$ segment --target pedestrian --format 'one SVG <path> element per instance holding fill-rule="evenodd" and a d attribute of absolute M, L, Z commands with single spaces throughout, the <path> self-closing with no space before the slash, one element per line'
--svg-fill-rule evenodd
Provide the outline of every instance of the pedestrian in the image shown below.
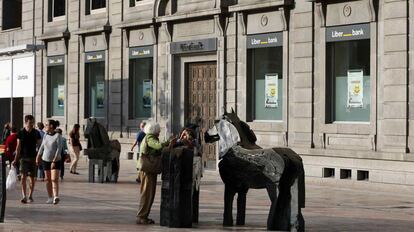
<path fill-rule="evenodd" d="M 63 137 L 63 133 L 61 129 L 57 127 L 56 132 L 62 136 L 61 138 L 62 146 L 61 158 L 60 167 L 60 179 L 63 181 L 65 170 L 65 162 L 67 162 L 69 156 L 68 151 L 67 141 L 65 137 Z"/>
<path fill-rule="evenodd" d="M 60 200 L 59 197 L 59 173 L 61 165 L 62 159 L 61 155 L 62 149 L 62 138 L 60 134 L 56 132 L 57 127 L 59 126 L 59 122 L 55 120 L 48 120 L 48 122 L 46 125 L 46 133 L 39 149 L 38 155 L 36 160 L 38 164 L 43 163 L 46 179 L 46 185 L 48 196 L 47 204 L 58 204 Z"/>
<path fill-rule="evenodd" d="M 15 167 L 18 161 L 20 164 L 20 169 L 22 189 L 22 196 L 21 203 L 25 204 L 28 202 L 33 202 L 33 194 L 35 185 L 36 169 L 36 149 L 41 142 L 41 138 L 39 132 L 34 129 L 35 118 L 31 115 L 26 115 L 24 119 L 25 124 L 24 128 L 19 131 L 17 135 L 17 139 L 16 154 L 15 158 L 12 163 Z M 26 186 L 27 176 L 30 180 L 30 188 L 28 198 L 26 192 Z"/>
<path fill-rule="evenodd" d="M 38 178 L 42 181 L 44 181 L 45 177 L 45 175 L 43 165 L 41 162 L 38 166 L 38 173 L 37 178 Z M 42 141 L 43 139 L 45 134 L 44 129 L 44 124 L 42 122 L 38 122 L 37 124 L 37 128 L 36 129 L 39 133 L 41 137 Z"/>
<path fill-rule="evenodd" d="M 70 169 L 70 173 L 73 174 L 79 175 L 79 173 L 77 171 L 77 166 L 79 159 L 81 149 L 82 151 L 82 146 L 80 142 L 80 134 L 79 132 L 80 126 L 79 124 L 75 124 L 73 127 L 73 128 L 69 135 L 70 151 L 70 152 L 74 158 L 71 165 Z"/>
<path fill-rule="evenodd" d="M 140 170 L 141 188 L 141 197 L 136 222 L 138 224 L 154 224 L 153 220 L 148 218 L 154 199 L 156 192 L 157 174 L 151 172 Z M 163 147 L 168 146 L 169 142 L 162 143 L 159 141 L 160 129 L 160 125 L 157 123 L 147 123 L 144 129 L 145 135 L 140 147 L 140 159 L 142 159 L 142 154 L 146 154 L 154 156 L 160 156 L 162 151 Z"/>
<path fill-rule="evenodd" d="M 16 149 L 17 145 L 17 130 L 14 126 L 11 130 L 11 132 L 10 136 L 8 136 L 5 142 L 5 150 L 6 160 L 9 161 L 10 167 L 11 165 L 11 164 L 14 159 Z"/>
<path fill-rule="evenodd" d="M 135 142 L 131 148 L 131 150 L 132 152 L 137 145 L 138 147 L 138 156 L 139 156 L 139 152 L 141 143 L 145 136 L 144 128 L 146 124 L 146 122 L 141 122 L 139 126 L 140 130 L 137 133 Z M 137 169 L 138 177 L 136 178 L 136 182 L 140 183 L 139 166 L 139 157 L 137 159 Z"/>
<path fill-rule="evenodd" d="M 0 143 L 0 144 L 4 144 L 7 138 L 11 133 L 11 125 L 9 122 L 5 124 L 3 129 L 1 138 L 0 139 L 1 140 Z"/>

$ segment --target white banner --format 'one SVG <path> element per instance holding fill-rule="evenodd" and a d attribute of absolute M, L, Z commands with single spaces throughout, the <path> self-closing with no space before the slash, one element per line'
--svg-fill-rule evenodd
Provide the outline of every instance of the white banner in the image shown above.
<path fill-rule="evenodd" d="M 363 107 L 363 70 L 349 70 L 348 73 L 348 96 L 347 107 L 350 108 L 359 108 Z"/>
<path fill-rule="evenodd" d="M 13 97 L 34 97 L 34 55 L 29 57 L 17 58 L 13 59 Z"/>
<path fill-rule="evenodd" d="M 277 108 L 278 106 L 278 74 L 266 74 L 265 77 L 265 108 Z"/>
<path fill-rule="evenodd" d="M 12 60 L 10 59 L 8 60 L 4 60 L 0 61 L 0 98 L 10 98 L 11 96 L 11 85 L 12 65 Z"/>

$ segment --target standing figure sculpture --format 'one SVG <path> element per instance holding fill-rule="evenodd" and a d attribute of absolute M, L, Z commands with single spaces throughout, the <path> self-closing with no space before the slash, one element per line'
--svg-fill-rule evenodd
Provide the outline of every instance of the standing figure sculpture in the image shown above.
<path fill-rule="evenodd" d="M 220 175 L 225 185 L 225 199 L 223 226 L 233 226 L 233 220 L 232 211 L 234 195 L 238 193 L 237 206 L 237 216 L 236 225 L 245 225 L 246 196 L 249 188 L 260 189 L 266 188 L 271 201 L 271 205 L 267 223 L 267 230 L 296 231 L 304 231 L 304 220 L 300 209 L 305 207 L 305 194 L 304 173 L 302 159 L 292 150 L 288 148 L 279 148 L 263 149 L 255 144 L 256 140 L 256 136 L 246 123 L 240 120 L 233 110 L 230 114 L 226 112 L 220 119 L 215 121 L 215 126 L 205 133 L 205 140 L 208 144 L 219 140 L 219 152 L 220 160 L 219 167 Z"/>

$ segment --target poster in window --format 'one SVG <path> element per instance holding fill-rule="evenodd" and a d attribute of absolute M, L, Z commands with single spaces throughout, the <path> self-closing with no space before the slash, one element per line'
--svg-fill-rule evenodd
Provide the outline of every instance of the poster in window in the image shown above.
<path fill-rule="evenodd" d="M 143 107 L 146 108 L 151 108 L 152 102 L 152 80 L 146 79 L 148 80 L 143 80 Z"/>
<path fill-rule="evenodd" d="M 58 85 L 58 92 L 57 103 L 59 104 L 57 104 L 59 108 L 63 108 L 64 106 L 64 85 Z"/>
<path fill-rule="evenodd" d="M 278 74 L 266 74 L 265 77 L 265 108 L 277 108 L 278 106 Z"/>
<path fill-rule="evenodd" d="M 96 98 L 97 108 L 101 109 L 104 108 L 104 83 L 103 81 L 99 81 L 98 83 L 97 81 L 97 85 Z"/>
<path fill-rule="evenodd" d="M 348 70 L 348 96 L 347 107 L 350 108 L 362 108 L 363 106 L 363 70 Z"/>

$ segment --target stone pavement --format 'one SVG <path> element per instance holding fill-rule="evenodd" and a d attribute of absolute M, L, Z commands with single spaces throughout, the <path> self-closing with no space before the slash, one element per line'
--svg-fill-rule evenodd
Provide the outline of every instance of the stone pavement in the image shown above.
<path fill-rule="evenodd" d="M 46 198 L 45 184 L 39 181 L 36 187 L 35 197 L 35 203 L 25 205 L 19 204 L 20 194 L 18 190 L 8 191 L 8 199 L 6 209 L 6 219 L 4 224 L 0 224 L 0 231 L 195 231 L 264 231 L 269 207 L 269 200 L 265 190 L 250 190 L 248 194 L 246 222 L 247 226 L 241 227 L 223 228 L 221 224 L 223 208 L 223 185 L 217 173 L 213 171 L 206 172 L 201 188 L 200 211 L 200 223 L 193 229 L 170 229 L 158 226 L 159 222 L 160 194 L 159 187 L 151 216 L 158 224 L 151 226 L 141 226 L 135 225 L 135 215 L 138 207 L 139 185 L 135 183 L 135 161 L 122 160 L 120 182 L 116 184 L 87 183 L 86 159 L 81 159 L 80 176 L 75 176 L 68 173 L 61 185 L 61 203 L 55 206 L 45 204 Z M 307 178 L 307 197 L 306 208 L 303 213 L 305 218 L 307 231 L 414 231 L 414 204 L 413 187 L 365 183 L 342 180 Z"/>

